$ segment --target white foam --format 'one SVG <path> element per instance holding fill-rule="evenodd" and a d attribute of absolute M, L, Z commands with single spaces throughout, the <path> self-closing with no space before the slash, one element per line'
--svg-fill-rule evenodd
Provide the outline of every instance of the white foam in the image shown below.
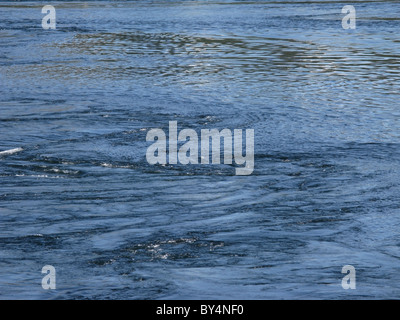
<path fill-rule="evenodd" d="M 21 148 L 14 148 L 16 149 L 5 150 L 7 151 L 2 151 L 0 152 L 0 156 L 5 155 L 9 155 L 17 153 L 23 151 L 23 149 Z"/>

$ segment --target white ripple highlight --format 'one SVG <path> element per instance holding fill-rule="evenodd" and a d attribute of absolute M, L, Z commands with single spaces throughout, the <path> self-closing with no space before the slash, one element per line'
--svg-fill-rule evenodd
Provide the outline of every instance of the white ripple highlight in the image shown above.
<path fill-rule="evenodd" d="M 5 150 L 7 151 L 2 151 L 0 152 L 0 156 L 9 155 L 10 155 L 23 151 L 23 148 L 14 148 L 16 149 Z"/>

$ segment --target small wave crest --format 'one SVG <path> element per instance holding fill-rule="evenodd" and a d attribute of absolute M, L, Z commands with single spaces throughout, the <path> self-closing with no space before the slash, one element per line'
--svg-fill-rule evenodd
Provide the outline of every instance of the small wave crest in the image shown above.
<path fill-rule="evenodd" d="M 23 148 L 16 148 L 12 149 L 4 151 L 0 151 L 0 156 L 10 155 L 23 151 Z"/>

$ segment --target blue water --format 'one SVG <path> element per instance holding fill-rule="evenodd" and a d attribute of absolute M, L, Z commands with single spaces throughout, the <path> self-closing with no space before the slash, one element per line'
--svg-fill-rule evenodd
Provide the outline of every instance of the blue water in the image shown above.
<path fill-rule="evenodd" d="M 356 30 L 344 30 L 341 26 L 343 1 L 244 1 L 214 0 L 200 1 L 0 2 L 0 152 L 21 147 L 14 153 L 0 153 L 0 299 L 395 299 L 400 297 L 400 211 L 399 85 L 400 75 L 400 3 L 393 1 L 353 1 L 357 15 Z M 255 129 L 255 171 L 249 176 L 235 176 L 235 165 L 150 165 L 146 160 L 146 134 L 152 127 L 167 130 L 169 121 L 178 121 L 178 129 Z M 57 30 L 43 30 L 41 7 L 51 3 L 57 11 Z M 56 267 L 57 290 L 42 290 L 42 269 L 46 264 Z M 343 265 L 353 265 L 356 270 L 356 290 L 344 290 L 341 285 Z"/>

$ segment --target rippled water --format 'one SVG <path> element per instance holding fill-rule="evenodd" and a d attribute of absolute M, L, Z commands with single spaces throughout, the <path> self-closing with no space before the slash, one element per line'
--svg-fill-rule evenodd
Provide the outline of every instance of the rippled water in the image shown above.
<path fill-rule="evenodd" d="M 341 26 L 343 2 L 335 1 L 218 1 L 52 2 L 57 11 L 57 30 L 42 30 L 42 2 L 0 2 L 0 153 L 0 167 L 0 299 L 37 299 L 222 299 L 309 299 L 398 298 L 400 294 L 399 179 L 400 151 L 399 147 L 400 3 L 393 1 L 352 1 L 357 11 L 357 29 L 344 31 Z M 236 176 L 231 165 L 149 165 L 146 160 L 146 134 L 150 128 L 168 128 L 168 121 L 178 121 L 178 128 L 255 129 L 255 169 L 251 176 Z M 42 290 L 42 266 L 53 265 L 57 271 L 57 290 Z M 342 266 L 353 265 L 357 272 L 357 290 L 342 290 Z"/>

